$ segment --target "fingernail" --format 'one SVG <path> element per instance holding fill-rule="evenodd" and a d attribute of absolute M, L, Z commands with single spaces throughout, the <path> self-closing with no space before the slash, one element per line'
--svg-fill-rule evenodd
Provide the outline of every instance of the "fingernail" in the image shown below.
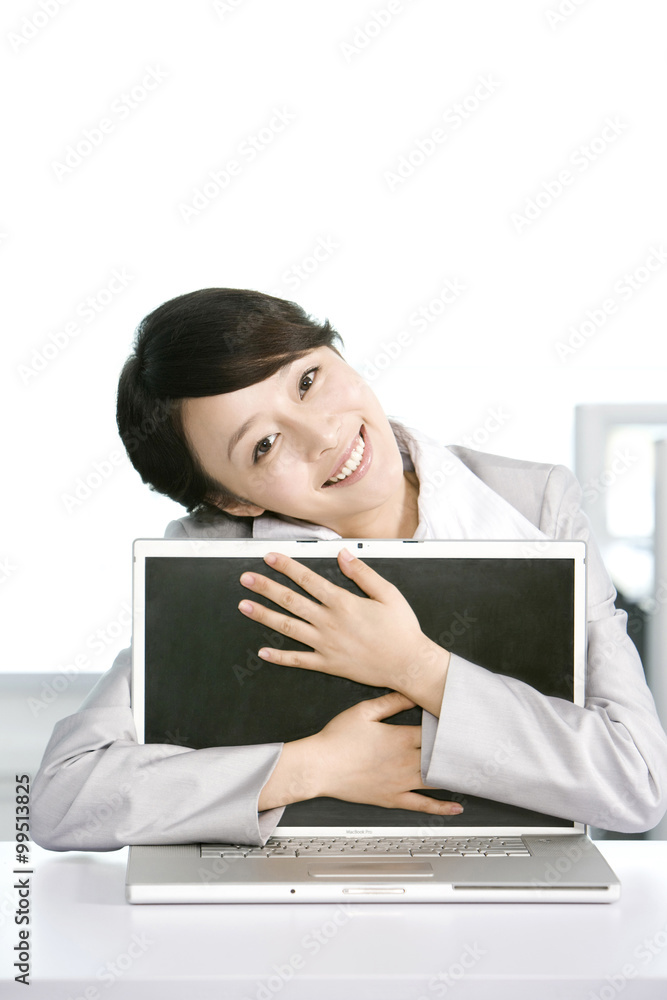
<path fill-rule="evenodd" d="M 355 557 L 351 554 L 347 548 L 342 548 L 340 551 L 340 555 L 345 562 L 351 562 Z"/>
<path fill-rule="evenodd" d="M 265 555 L 264 560 L 270 565 L 274 565 L 277 559 L 276 555 L 272 553 L 268 553 L 270 554 Z"/>
<path fill-rule="evenodd" d="M 259 650 L 257 655 L 261 658 L 266 659 L 266 660 L 270 659 L 270 654 L 268 650 L 263 648 Z"/>
<path fill-rule="evenodd" d="M 251 586 L 255 584 L 255 578 L 253 574 L 247 572 L 242 574 L 240 581 L 243 585 Z"/>
<path fill-rule="evenodd" d="M 251 602 L 243 600 L 239 604 L 238 606 L 241 611 L 246 614 L 252 614 L 253 606 Z"/>
<path fill-rule="evenodd" d="M 464 807 L 459 804 L 454 804 L 450 809 L 450 814 L 454 815 L 455 814 L 459 814 L 463 812 L 463 808 Z"/>

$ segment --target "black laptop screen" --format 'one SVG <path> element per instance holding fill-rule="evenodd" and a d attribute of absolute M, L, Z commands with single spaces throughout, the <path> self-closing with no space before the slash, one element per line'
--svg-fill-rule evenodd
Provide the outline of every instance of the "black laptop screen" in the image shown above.
<path fill-rule="evenodd" d="M 244 571 L 260 572 L 298 590 L 297 586 L 268 567 L 260 557 L 146 557 L 145 572 L 145 743 L 173 743 L 194 748 L 286 742 L 313 735 L 344 708 L 387 691 L 309 670 L 285 668 L 262 660 L 256 654 L 261 646 L 307 649 L 242 616 L 237 603 L 250 594 L 238 581 Z M 574 622 L 574 560 L 550 558 L 372 558 L 367 561 L 400 589 L 414 610 L 424 633 L 445 648 L 484 668 L 520 679 L 547 695 L 573 700 Z M 572 822 L 464 793 L 440 790 L 421 793 L 462 802 L 465 811 L 460 817 L 439 817 L 319 797 L 287 806 L 280 826 L 390 827 L 429 826 L 572 826 Z M 342 586 L 365 597 L 338 569 L 335 558 L 307 558 L 308 566 Z M 420 724 L 422 710 L 414 708 L 390 719 L 391 724 Z"/>

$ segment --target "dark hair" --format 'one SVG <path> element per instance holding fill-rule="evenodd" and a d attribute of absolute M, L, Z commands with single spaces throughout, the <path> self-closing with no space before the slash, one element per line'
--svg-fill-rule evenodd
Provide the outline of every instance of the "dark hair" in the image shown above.
<path fill-rule="evenodd" d="M 182 422 L 182 404 L 185 399 L 229 393 L 263 381 L 303 354 L 322 346 L 334 347 L 341 338 L 326 319 L 321 325 L 295 303 L 255 291 L 219 288 L 197 290 L 167 301 L 144 318 L 137 328 L 133 352 L 127 360 L 119 377 L 116 424 L 132 464 L 150 488 L 170 497 L 198 516 L 223 513 L 213 500 L 247 502 L 226 490 L 224 485 L 208 476 L 187 441 Z"/>

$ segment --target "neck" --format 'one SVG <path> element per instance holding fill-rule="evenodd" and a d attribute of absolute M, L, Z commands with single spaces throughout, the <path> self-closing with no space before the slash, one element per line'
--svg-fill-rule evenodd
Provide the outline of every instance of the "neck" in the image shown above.
<path fill-rule="evenodd" d="M 419 519 L 418 506 L 419 483 L 415 472 L 404 472 L 400 486 L 396 493 L 379 508 L 365 511 L 346 519 L 344 523 L 327 525 L 344 538 L 412 538 L 417 528 Z"/>

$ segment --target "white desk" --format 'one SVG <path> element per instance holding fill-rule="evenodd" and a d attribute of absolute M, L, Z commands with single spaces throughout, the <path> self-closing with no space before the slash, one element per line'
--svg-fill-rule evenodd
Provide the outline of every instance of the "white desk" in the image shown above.
<path fill-rule="evenodd" d="M 621 901 L 611 904 L 405 904 L 294 905 L 130 906 L 124 902 L 125 850 L 111 853 L 50 853 L 31 846 L 31 991 L 13 982 L 13 946 L 18 943 L 18 928 L 14 922 L 18 891 L 13 888 L 15 863 L 13 844 L 0 844 L 0 997 L 26 997 L 30 1000 L 240 1000 L 432 1000 L 443 997 L 459 1000 L 623 1000 L 667 998 L 667 842 L 600 841 L 600 847 L 623 882 Z"/>

